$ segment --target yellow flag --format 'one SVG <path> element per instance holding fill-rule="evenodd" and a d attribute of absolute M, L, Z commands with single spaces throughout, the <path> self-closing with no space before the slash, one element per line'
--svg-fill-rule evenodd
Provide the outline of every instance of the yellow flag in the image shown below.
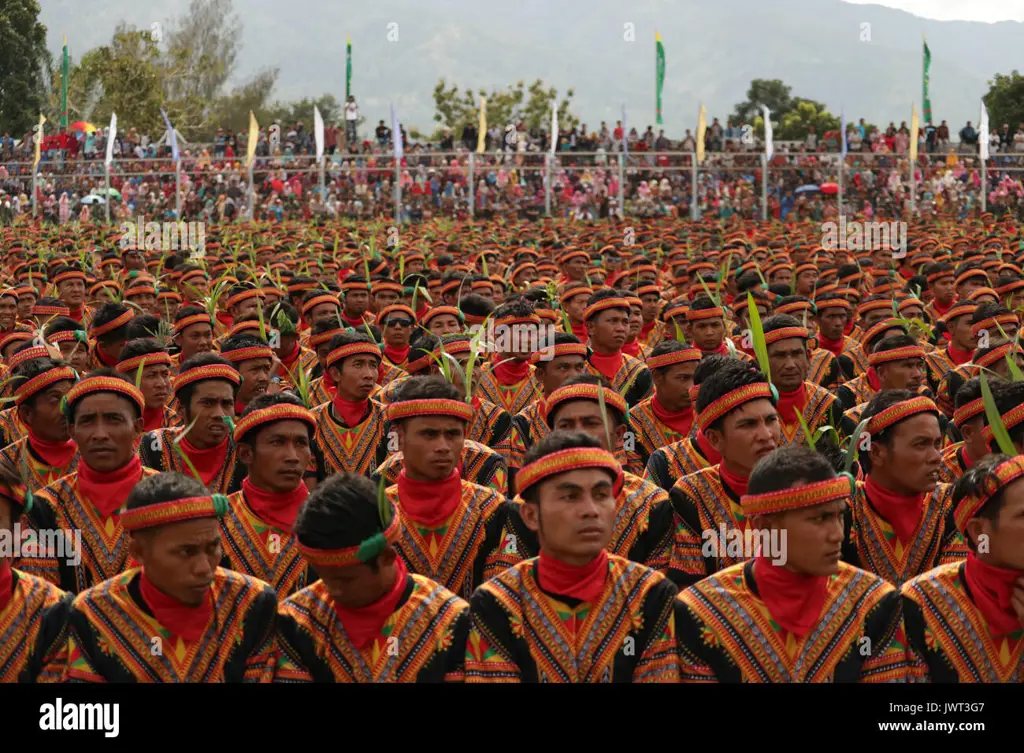
<path fill-rule="evenodd" d="M 259 128 L 257 121 L 252 111 L 250 111 L 250 121 L 248 142 L 247 151 L 247 158 L 246 167 L 251 165 L 255 153 L 258 140 Z"/>
<path fill-rule="evenodd" d="M 916 164 L 918 154 L 919 122 L 915 103 L 912 107 L 912 113 L 910 139 L 910 159 L 912 167 Z"/>
<path fill-rule="evenodd" d="M 705 136 L 707 128 L 707 112 L 706 107 L 702 104 L 700 109 L 696 140 L 696 151 L 698 163 L 703 161 L 705 157 Z"/>
<path fill-rule="evenodd" d="M 44 134 L 44 126 L 46 119 L 44 115 L 40 113 L 40 117 L 38 127 L 38 132 L 34 135 L 35 139 L 34 152 L 34 170 L 38 165 L 41 158 L 41 144 Z"/>
<path fill-rule="evenodd" d="M 486 114 L 486 98 L 481 96 L 480 105 L 480 118 L 479 123 L 477 153 L 484 153 L 486 140 L 485 141 L 487 127 Z"/>

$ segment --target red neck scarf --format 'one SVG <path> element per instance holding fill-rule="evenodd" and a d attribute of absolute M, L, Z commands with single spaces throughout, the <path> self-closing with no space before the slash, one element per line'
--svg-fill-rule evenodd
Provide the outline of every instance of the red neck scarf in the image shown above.
<path fill-rule="evenodd" d="M 342 310 L 341 318 L 347 325 L 353 328 L 359 328 L 363 327 L 365 319 L 361 316 L 357 317 L 351 317 Z"/>
<path fill-rule="evenodd" d="M 322 382 L 329 394 L 333 397 L 336 393 L 336 384 L 333 379 L 329 375 L 326 369 L 322 374 Z"/>
<path fill-rule="evenodd" d="M 203 484 L 208 486 L 211 482 L 223 468 L 227 458 L 229 441 L 226 437 L 220 444 L 208 449 L 199 449 L 193 446 L 186 437 L 180 442 L 180 446 L 199 474 Z"/>
<path fill-rule="evenodd" d="M 80 324 L 83 320 L 85 307 L 83 305 L 76 309 L 69 309 L 69 317 Z"/>
<path fill-rule="evenodd" d="M 719 347 L 711 351 L 706 351 L 702 350 L 702 354 L 705 356 L 714 355 L 720 355 L 727 356 L 729 355 L 728 348 L 724 339 L 723 340 Z"/>
<path fill-rule="evenodd" d="M 352 428 L 359 425 L 367 411 L 368 399 L 356 401 L 351 401 L 343 399 L 339 393 L 335 392 L 332 401 L 333 407 L 338 418 L 341 418 L 345 423 L 347 427 Z"/>
<path fill-rule="evenodd" d="M 1015 584 L 1018 579 L 1024 576 L 1024 572 L 996 567 L 981 561 L 972 551 L 968 556 L 964 568 L 964 577 L 972 600 L 985 620 L 992 634 L 996 636 L 1008 635 L 1022 629 L 1021 621 L 1015 613 L 1011 601 Z"/>
<path fill-rule="evenodd" d="M 516 385 L 524 380 L 529 376 L 530 370 L 530 362 L 527 360 L 507 360 L 493 367 L 493 374 L 500 384 L 508 386 Z"/>
<path fill-rule="evenodd" d="M 798 636 L 806 635 L 818 622 L 827 596 L 828 576 L 810 576 L 794 572 L 784 567 L 773 565 L 771 560 L 759 555 L 754 561 L 753 572 L 759 595 L 776 623 L 786 630 Z"/>
<path fill-rule="evenodd" d="M 186 642 L 196 641 L 202 636 L 213 615 L 213 605 L 212 590 L 208 591 L 200 607 L 187 605 L 162 592 L 151 583 L 143 570 L 139 581 L 141 596 L 159 624 Z"/>
<path fill-rule="evenodd" d="M 414 522 L 425 528 L 432 529 L 439 528 L 450 518 L 462 501 L 461 473 L 457 467 L 445 480 L 434 482 L 415 481 L 409 478 L 403 469 L 399 474 L 397 483 L 400 507 L 403 513 Z"/>
<path fill-rule="evenodd" d="M 67 466 L 71 461 L 78 449 L 76 444 L 72 438 L 59 443 L 43 439 L 35 434 L 29 428 L 28 441 L 31 448 L 40 459 L 49 466 L 53 468 L 61 468 Z"/>
<path fill-rule="evenodd" d="M 693 424 L 694 418 L 692 405 L 682 411 L 672 412 L 667 411 L 658 399 L 657 393 L 651 401 L 651 405 L 652 411 L 660 422 L 667 426 L 673 431 L 684 437 L 688 436 Z"/>
<path fill-rule="evenodd" d="M 278 358 L 286 369 L 290 370 L 291 366 L 298 360 L 301 353 L 301 347 L 298 341 L 296 341 L 292 350 L 288 355 Z"/>
<path fill-rule="evenodd" d="M 575 324 L 575 323 L 571 325 L 571 332 L 579 339 L 581 343 L 586 344 L 589 339 L 589 334 L 587 329 L 585 323 Z"/>
<path fill-rule="evenodd" d="M 538 558 L 537 569 L 538 582 L 542 589 L 555 595 L 576 599 L 585 603 L 593 603 L 601 596 L 608 574 L 608 558 L 607 551 L 602 549 L 588 565 L 578 566 L 570 565 L 547 554 L 542 550 Z"/>
<path fill-rule="evenodd" d="M 145 409 L 143 412 L 144 430 L 147 432 L 156 430 L 162 428 L 164 420 L 165 408 L 157 408 L 155 409 Z"/>
<path fill-rule="evenodd" d="M 247 405 L 242 403 L 238 400 L 236 400 L 235 407 L 235 416 L 241 416 L 244 412 Z"/>
<path fill-rule="evenodd" d="M 788 393 L 779 391 L 779 400 L 777 406 L 777 412 L 785 425 L 792 425 L 797 423 L 797 412 L 802 413 L 807 403 L 806 383 L 800 386 L 797 390 Z"/>
<path fill-rule="evenodd" d="M 232 316 L 228 313 L 221 312 L 217 314 L 217 319 L 225 328 L 230 329 L 233 325 L 234 321 Z"/>
<path fill-rule="evenodd" d="M 877 392 L 881 390 L 881 382 L 874 367 L 870 367 L 865 373 L 869 385 L 874 392 Z"/>
<path fill-rule="evenodd" d="M 933 300 L 933 308 L 940 316 L 944 316 L 954 306 L 956 302 L 955 296 L 947 305 L 943 305 L 936 299 Z"/>
<path fill-rule="evenodd" d="M 701 452 L 708 461 L 710 465 L 718 465 L 721 461 L 721 455 L 712 445 L 701 430 L 698 430 L 696 434 L 696 442 Z"/>
<path fill-rule="evenodd" d="M 346 634 L 353 645 L 361 651 L 370 647 L 384 625 L 396 610 L 407 586 L 408 572 L 402 557 L 397 557 L 394 564 L 395 570 L 395 581 L 390 591 L 375 602 L 359 609 L 347 609 L 333 602 L 335 612 L 342 624 Z"/>
<path fill-rule="evenodd" d="M 718 465 L 721 481 L 739 497 L 747 493 L 747 488 L 749 480 L 749 476 L 741 476 L 730 471 L 726 468 L 723 461 Z"/>
<path fill-rule="evenodd" d="M 97 345 L 98 346 L 93 350 L 97 358 L 104 366 L 112 368 L 116 366 L 120 359 L 110 357 Z"/>
<path fill-rule="evenodd" d="M 405 363 L 411 346 L 407 345 L 401 348 L 395 348 L 391 346 L 385 346 L 383 353 L 386 358 L 396 365 Z"/>
<path fill-rule="evenodd" d="M 652 319 L 651 321 L 643 324 L 639 334 L 638 339 L 646 340 L 649 335 L 658 321 L 656 319 Z"/>
<path fill-rule="evenodd" d="M 871 504 L 883 519 L 892 526 L 900 542 L 908 543 L 916 529 L 922 517 L 923 504 L 925 495 L 921 494 L 907 496 L 898 494 L 881 486 L 869 475 L 865 484 L 865 491 Z"/>
<path fill-rule="evenodd" d="M 596 368 L 611 384 L 615 377 L 622 365 L 624 361 L 622 350 L 618 349 L 615 353 L 608 355 L 592 352 L 590 359 L 590 364 Z"/>
<path fill-rule="evenodd" d="M 621 348 L 621 352 L 631 356 L 635 358 L 639 357 L 640 349 L 640 342 L 637 338 L 632 341 L 625 343 Z"/>
<path fill-rule="evenodd" d="M 973 351 L 965 350 L 961 350 L 951 343 L 947 348 L 947 354 L 957 367 L 971 361 L 973 355 Z"/>
<path fill-rule="evenodd" d="M 958 451 L 959 458 L 965 470 L 970 468 L 974 465 L 974 461 L 968 454 L 966 446 L 962 446 Z"/>
<path fill-rule="evenodd" d="M 77 469 L 78 487 L 82 495 L 92 503 L 100 513 L 103 519 L 109 518 L 122 507 L 132 489 L 139 483 L 143 475 L 140 455 L 133 455 L 132 459 L 122 468 L 109 473 L 101 473 L 93 469 L 84 462 L 80 462 Z"/>
<path fill-rule="evenodd" d="M 841 355 L 843 351 L 845 343 L 845 338 L 841 338 L 838 340 L 829 340 L 819 333 L 817 339 L 819 347 L 824 349 L 832 353 L 837 357 Z"/>
<path fill-rule="evenodd" d="M 844 335 L 849 336 L 854 329 L 855 328 L 855 324 L 853 320 L 849 320 L 844 327 Z"/>
<path fill-rule="evenodd" d="M 13 598 L 13 573 L 8 559 L 0 559 L 0 613 L 2 613 Z"/>
<path fill-rule="evenodd" d="M 254 485 L 248 477 L 242 483 L 244 498 L 250 509 L 261 520 L 282 531 L 291 532 L 299 509 L 302 503 L 308 495 L 308 489 L 305 483 L 300 482 L 293 491 L 285 493 L 276 493 L 264 490 Z"/>

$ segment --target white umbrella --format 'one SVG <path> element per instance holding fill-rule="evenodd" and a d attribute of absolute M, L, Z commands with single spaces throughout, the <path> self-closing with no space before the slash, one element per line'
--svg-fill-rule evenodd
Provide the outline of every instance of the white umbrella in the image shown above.
<path fill-rule="evenodd" d="M 103 197 L 96 195 L 87 195 L 80 200 L 80 203 L 88 205 L 101 204 L 107 203 Z"/>

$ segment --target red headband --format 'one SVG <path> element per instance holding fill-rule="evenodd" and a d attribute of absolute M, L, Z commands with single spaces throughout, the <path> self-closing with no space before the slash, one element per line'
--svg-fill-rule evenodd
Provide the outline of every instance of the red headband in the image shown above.
<path fill-rule="evenodd" d="M 286 420 L 297 420 L 306 423 L 313 433 L 316 429 L 316 420 L 310 410 L 300 406 L 284 403 L 256 410 L 246 414 L 235 423 L 234 438 L 236 442 L 241 442 L 245 435 L 260 426 L 269 423 Z"/>
<path fill-rule="evenodd" d="M 128 532 L 196 519 L 209 518 L 222 518 L 230 506 L 225 495 L 216 494 L 211 496 L 192 497 L 121 511 L 120 522 L 123 530 Z"/>
<path fill-rule="evenodd" d="M 76 383 L 69 391 L 66 396 L 66 402 L 69 406 L 79 400 L 96 393 L 111 392 L 119 394 L 131 400 L 138 408 L 140 415 L 145 410 L 145 399 L 141 390 L 131 383 L 123 379 L 103 376 L 93 376 L 84 379 Z"/>
<path fill-rule="evenodd" d="M 520 495 L 528 489 L 554 476 L 580 469 L 598 469 L 608 471 L 613 479 L 613 489 L 617 497 L 621 491 L 624 480 L 623 470 L 613 454 L 603 449 L 595 448 L 572 448 L 551 453 L 523 467 L 516 476 L 516 484 Z"/>
<path fill-rule="evenodd" d="M 468 423 L 473 419 L 474 410 L 472 406 L 459 400 L 443 399 L 422 399 L 390 403 L 386 409 L 388 420 L 393 422 L 405 419 L 429 416 L 445 416 L 463 420 Z"/>
<path fill-rule="evenodd" d="M 867 429 L 872 434 L 878 434 L 895 424 L 919 414 L 926 413 L 938 414 L 939 410 L 935 403 L 929 398 L 922 396 L 918 396 L 893 405 L 883 410 L 871 417 Z"/>
<path fill-rule="evenodd" d="M 714 401 L 699 413 L 696 420 L 699 428 L 706 432 L 711 425 L 731 411 L 748 402 L 760 399 L 773 399 L 773 393 L 769 382 L 757 382 L 731 391 Z"/>
<path fill-rule="evenodd" d="M 844 500 L 850 497 L 852 480 L 850 476 L 845 475 L 832 479 L 767 493 L 752 495 L 743 495 L 740 500 L 744 517 L 748 518 L 758 515 L 769 515 L 818 505 L 834 501 Z"/>

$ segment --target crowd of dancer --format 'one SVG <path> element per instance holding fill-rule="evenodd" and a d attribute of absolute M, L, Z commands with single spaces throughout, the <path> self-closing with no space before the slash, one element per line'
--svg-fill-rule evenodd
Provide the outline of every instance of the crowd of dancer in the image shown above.
<path fill-rule="evenodd" d="M 955 225 L 913 223 L 906 250 L 822 247 L 818 224 L 731 220 L 420 224 L 403 229 L 398 243 L 377 225 L 243 224 L 212 229 L 204 258 L 120 248 L 117 232 L 101 226 L 9 228 L 1 232 L 0 354 L 6 410 L 0 412 L 0 533 L 15 546 L 0 564 L 0 680 L 11 682 L 1020 682 L 1024 652 L 1024 553 L 1019 540 L 1024 497 L 1024 349 L 1017 343 L 1024 290 L 1024 245 L 1017 224 L 986 214 Z"/>

